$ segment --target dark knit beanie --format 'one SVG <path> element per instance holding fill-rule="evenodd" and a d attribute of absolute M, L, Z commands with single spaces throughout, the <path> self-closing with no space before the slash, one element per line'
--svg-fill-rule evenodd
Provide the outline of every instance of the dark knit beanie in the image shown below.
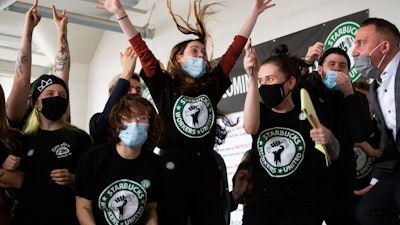
<path fill-rule="evenodd" d="M 348 55 L 345 51 L 340 48 L 336 47 L 332 47 L 332 48 L 327 49 L 322 56 L 321 58 L 320 56 L 319 62 L 318 62 L 320 66 L 322 66 L 326 57 L 329 55 L 334 53 L 337 54 L 344 56 L 346 58 L 348 65 L 348 70 L 350 70 L 350 59 Z"/>
<path fill-rule="evenodd" d="M 58 84 L 62 85 L 65 89 L 67 93 L 67 96 L 69 96 L 68 88 L 66 84 L 63 80 L 56 76 L 52 75 L 44 75 L 46 74 L 42 75 L 34 81 L 31 85 L 31 90 L 30 105 L 33 109 L 34 107 L 34 105 L 40 94 L 41 93 L 49 86 L 53 84 Z"/>

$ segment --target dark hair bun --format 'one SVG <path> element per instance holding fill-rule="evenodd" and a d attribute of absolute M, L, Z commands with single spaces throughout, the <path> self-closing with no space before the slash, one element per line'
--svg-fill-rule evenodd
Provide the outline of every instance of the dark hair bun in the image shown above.
<path fill-rule="evenodd" d="M 290 55 L 290 52 L 288 46 L 285 44 L 279 44 L 278 46 L 274 47 L 271 51 L 270 55 L 272 56 L 289 55 Z"/>

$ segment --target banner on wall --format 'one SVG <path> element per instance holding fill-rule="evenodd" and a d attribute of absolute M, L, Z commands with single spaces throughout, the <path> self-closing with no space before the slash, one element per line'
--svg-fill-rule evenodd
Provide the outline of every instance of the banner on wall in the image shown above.
<path fill-rule="evenodd" d="M 324 50 L 333 47 L 339 47 L 346 51 L 351 60 L 351 68 L 349 72 L 350 76 L 353 82 L 361 76 L 354 68 L 354 62 L 351 53 L 354 47 L 354 39 L 360 23 L 369 17 L 369 11 L 365 10 L 350 15 L 317 25 L 295 33 L 260 44 L 252 47 L 257 51 L 260 60 L 268 58 L 272 49 L 279 44 L 287 44 L 292 53 L 302 57 L 307 53 L 308 47 L 313 45 L 317 42 L 321 42 L 325 45 Z M 251 136 L 245 133 L 243 129 L 243 108 L 248 86 L 248 79 L 243 67 L 243 59 L 244 53 L 242 53 L 231 73 L 232 84 L 223 97 L 218 106 L 219 110 L 225 113 L 227 117 L 233 121 L 239 119 L 239 123 L 232 127 L 227 126 L 220 120 L 216 121 L 229 132 L 223 144 L 216 147 L 217 152 L 224 158 L 226 164 L 229 184 L 229 190 L 232 190 L 232 177 L 245 152 L 251 148 Z M 242 209 L 240 206 L 237 210 L 231 213 L 231 224 L 241 224 Z"/>

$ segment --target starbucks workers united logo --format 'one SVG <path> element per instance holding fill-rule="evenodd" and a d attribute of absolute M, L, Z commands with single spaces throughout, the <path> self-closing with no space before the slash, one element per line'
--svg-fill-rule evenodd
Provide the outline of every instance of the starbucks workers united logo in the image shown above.
<path fill-rule="evenodd" d="M 100 209 L 104 211 L 104 216 L 107 221 L 109 225 L 132 224 L 137 222 L 145 210 L 147 198 L 147 194 L 145 189 L 139 184 L 137 182 L 126 179 L 122 179 L 114 182 L 104 189 L 100 195 L 98 199 L 98 205 Z M 145 182 L 147 186 L 150 186 L 147 179 Z"/>
<path fill-rule="evenodd" d="M 359 179 L 363 178 L 368 175 L 372 170 L 373 169 L 374 157 L 370 156 L 369 156 L 359 147 L 355 147 L 353 148 L 356 160 L 356 178 Z"/>
<path fill-rule="evenodd" d="M 297 170 L 304 158 L 305 147 L 306 147 L 303 137 L 296 131 L 291 129 L 280 127 L 274 127 L 265 130 L 261 132 L 257 141 L 257 147 L 260 157 L 260 162 L 263 167 L 271 177 L 284 177 L 288 176 Z"/>
<path fill-rule="evenodd" d="M 356 70 L 354 65 L 354 61 L 352 57 L 350 57 L 352 52 L 354 48 L 354 41 L 356 33 L 359 29 L 359 25 L 358 24 L 353 22 L 348 21 L 340 24 L 333 29 L 325 41 L 324 46 L 324 50 L 334 47 L 337 47 L 343 49 L 349 56 L 351 65 L 350 66 L 349 75 L 352 81 L 353 81 L 357 80 L 360 76 L 361 74 Z"/>
<path fill-rule="evenodd" d="M 209 133 L 211 128 L 214 123 L 215 117 L 211 102 L 207 95 L 201 95 L 196 97 L 180 96 L 177 100 L 173 108 L 173 117 L 175 125 L 180 132 L 186 136 L 192 138 L 199 138 L 203 137 Z"/>

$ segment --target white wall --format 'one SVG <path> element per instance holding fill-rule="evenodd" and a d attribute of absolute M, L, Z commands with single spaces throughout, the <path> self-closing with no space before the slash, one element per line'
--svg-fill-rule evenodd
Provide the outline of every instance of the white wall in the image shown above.
<path fill-rule="evenodd" d="M 88 87 L 87 89 L 89 77 L 88 75 L 89 73 L 89 65 L 81 63 L 73 63 L 71 66 L 69 84 L 70 93 L 70 98 L 71 118 L 71 123 L 76 126 L 87 131 L 88 131 L 88 125 L 87 118 L 83 115 L 87 115 L 87 105 Z"/>

